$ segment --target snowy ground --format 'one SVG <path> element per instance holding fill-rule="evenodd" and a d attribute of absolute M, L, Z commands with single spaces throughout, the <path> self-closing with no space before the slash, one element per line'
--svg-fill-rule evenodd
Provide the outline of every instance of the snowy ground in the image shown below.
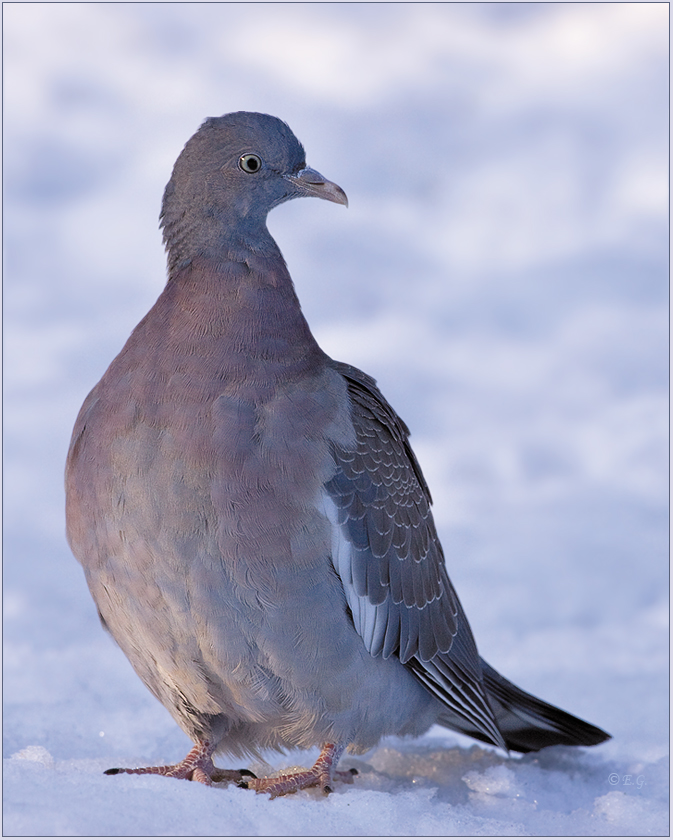
<path fill-rule="evenodd" d="M 667 730 L 667 4 L 20 4 L 5 4 L 5 386 L 4 835 L 662 835 L 668 833 Z M 177 761 L 190 745 L 99 626 L 84 580 L 64 541 L 62 470 L 72 422 L 83 399 L 163 286 L 164 262 L 157 225 L 160 197 L 176 155 L 204 117 L 241 109 L 266 111 L 286 119 L 307 147 L 309 163 L 346 189 L 351 207 L 296 201 L 274 211 L 269 223 L 286 256 L 309 320 L 326 351 L 371 373 L 406 421 L 434 495 L 436 516 L 452 575 L 485 658 L 521 686 L 611 731 L 614 740 L 593 750 L 553 748 L 536 755 L 508 757 L 437 727 L 417 741 L 392 740 L 350 763 L 361 771 L 353 787 L 340 787 L 326 800 L 311 791 L 271 802 L 265 796 L 149 777 L 105 777 L 107 766 Z M 265 756 L 274 767 L 310 763 L 315 755 Z"/>

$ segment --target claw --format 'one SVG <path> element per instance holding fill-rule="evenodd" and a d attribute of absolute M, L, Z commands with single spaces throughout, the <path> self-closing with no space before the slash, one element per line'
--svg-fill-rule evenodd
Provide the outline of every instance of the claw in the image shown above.
<path fill-rule="evenodd" d="M 344 749 L 344 745 L 325 744 L 315 764 L 311 769 L 285 774 L 279 776 L 238 782 L 238 786 L 254 790 L 258 793 L 269 793 L 271 799 L 311 787 L 318 786 L 326 796 L 333 791 L 333 781 L 337 779 L 351 784 L 357 771 L 353 769 L 346 771 L 336 771 L 336 765 Z"/>
<path fill-rule="evenodd" d="M 232 781 L 238 783 L 244 775 L 256 779 L 255 775 L 247 769 L 237 770 L 227 770 L 215 767 L 212 760 L 213 747 L 207 740 L 197 743 L 187 756 L 180 762 L 173 765 L 158 766 L 139 768 L 111 768 L 103 772 L 107 775 L 114 775 L 122 773 L 133 774 L 152 774 L 194 781 L 210 786 L 214 783 Z"/>

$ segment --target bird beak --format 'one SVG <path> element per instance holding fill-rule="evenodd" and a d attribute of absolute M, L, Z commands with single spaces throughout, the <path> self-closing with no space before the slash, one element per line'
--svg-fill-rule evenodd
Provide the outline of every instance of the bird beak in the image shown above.
<path fill-rule="evenodd" d="M 287 175 L 283 176 L 298 190 L 298 195 L 303 196 L 313 196 L 347 206 L 348 206 L 348 200 L 346 194 L 338 185 L 326 179 L 318 172 L 306 166 L 295 175 Z"/>

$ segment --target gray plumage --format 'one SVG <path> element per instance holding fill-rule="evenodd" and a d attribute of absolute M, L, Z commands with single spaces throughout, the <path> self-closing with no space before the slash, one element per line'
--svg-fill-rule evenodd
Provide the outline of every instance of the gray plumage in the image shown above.
<path fill-rule="evenodd" d="M 307 167 L 303 148 L 285 123 L 266 115 L 241 112 L 207 120 L 182 151 L 165 192 L 161 217 L 170 271 L 166 288 L 86 400 L 75 425 L 66 470 L 68 536 L 103 620 L 143 681 L 196 744 L 243 757 L 267 749 L 337 745 L 365 751 L 386 734 L 420 734 L 436 721 L 503 748 L 525 751 L 551 744 L 596 744 L 608 737 L 604 732 L 520 691 L 483 662 L 449 577 L 430 510 L 431 496 L 408 440 L 408 430 L 367 375 L 322 353 L 303 316 L 285 262 L 266 226 L 267 211 L 284 201 L 307 194 L 346 204 L 344 191 Z"/>

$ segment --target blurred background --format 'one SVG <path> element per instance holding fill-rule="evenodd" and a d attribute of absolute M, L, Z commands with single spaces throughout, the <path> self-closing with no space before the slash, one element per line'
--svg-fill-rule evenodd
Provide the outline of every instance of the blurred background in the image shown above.
<path fill-rule="evenodd" d="M 654 762 L 666 749 L 667 704 L 668 8 L 664 3 L 239 4 L 139 3 L 4 3 L 4 117 L 5 749 L 43 743 L 58 758 L 132 753 L 179 754 L 185 739 L 100 628 L 83 576 L 64 539 L 62 472 L 72 426 L 83 399 L 163 288 L 166 266 L 157 222 L 162 192 L 179 151 L 204 118 L 240 109 L 267 112 L 285 119 L 306 147 L 308 163 L 348 192 L 349 210 L 322 202 L 296 201 L 273 210 L 268 223 L 287 259 L 309 322 L 325 351 L 370 373 L 407 423 L 433 495 L 448 566 L 484 656 L 510 679 L 616 734 L 608 749 L 632 750 Z"/>

